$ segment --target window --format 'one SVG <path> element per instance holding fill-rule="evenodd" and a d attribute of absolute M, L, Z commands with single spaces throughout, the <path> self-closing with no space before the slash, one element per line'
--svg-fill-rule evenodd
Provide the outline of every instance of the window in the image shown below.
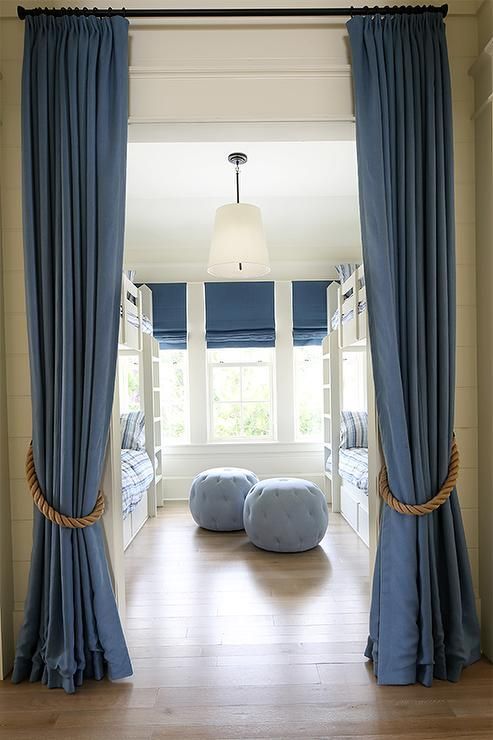
<path fill-rule="evenodd" d="M 322 441 L 322 433 L 323 398 L 322 393 L 322 349 L 320 345 L 294 346 L 295 382 L 295 420 L 296 438 L 305 441 Z"/>
<path fill-rule="evenodd" d="M 208 349 L 209 381 L 209 396 L 210 436 L 211 440 L 271 440 L 273 436 L 273 350 L 269 348 Z"/>
<path fill-rule="evenodd" d="M 186 390 L 188 385 L 187 374 L 187 350 L 173 350 L 165 349 L 160 351 L 160 364 L 161 416 L 164 442 L 170 444 L 183 443 L 188 440 L 188 399 Z"/>
<path fill-rule="evenodd" d="M 120 407 L 121 413 L 126 413 L 134 411 L 138 411 L 141 409 L 140 396 L 139 367 L 139 355 L 120 355 L 118 359 Z"/>

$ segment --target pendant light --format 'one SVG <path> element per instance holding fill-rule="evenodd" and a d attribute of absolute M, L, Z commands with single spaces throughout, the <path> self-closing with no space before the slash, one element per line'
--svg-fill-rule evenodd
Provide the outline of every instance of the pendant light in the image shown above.
<path fill-rule="evenodd" d="M 247 156 L 242 153 L 233 153 L 228 156 L 228 161 L 235 165 L 236 189 L 236 202 L 219 207 L 216 212 L 213 235 L 211 243 L 207 272 L 213 276 L 232 279 L 244 279 L 262 277 L 270 272 L 270 266 L 260 210 L 257 206 L 240 202 L 239 185 L 240 166 L 247 162 Z"/>

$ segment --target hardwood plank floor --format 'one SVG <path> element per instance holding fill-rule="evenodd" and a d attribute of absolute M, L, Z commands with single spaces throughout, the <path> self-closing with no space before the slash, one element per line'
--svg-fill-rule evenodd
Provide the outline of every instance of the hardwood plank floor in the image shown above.
<path fill-rule="evenodd" d="M 0 683 L 0 737 L 15 740 L 35 739 L 72 740 L 134 740 L 183 739 L 318 738 L 372 740 L 420 740 L 493 738 L 493 666 L 484 660 L 466 670 L 460 683 L 436 682 L 431 690 L 420 686 L 376 687 L 370 664 L 363 657 L 368 617 L 368 551 L 339 515 L 331 515 L 329 531 L 320 548 L 302 554 L 284 555 L 260 551 L 248 542 L 244 533 L 218 534 L 197 529 L 184 503 L 169 504 L 143 529 L 127 552 L 127 635 L 135 671 L 133 678 L 112 685 L 109 681 L 87 683 L 73 697 L 31 684 Z"/>

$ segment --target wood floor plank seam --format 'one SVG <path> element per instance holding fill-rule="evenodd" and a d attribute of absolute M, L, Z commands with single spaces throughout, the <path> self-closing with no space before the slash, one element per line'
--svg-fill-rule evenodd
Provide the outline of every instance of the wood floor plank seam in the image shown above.
<path fill-rule="evenodd" d="M 318 548 L 303 554 L 285 556 L 255 549 L 242 533 L 214 533 L 197 529 L 184 502 L 169 503 L 143 529 L 126 552 L 127 623 L 125 627 L 135 671 L 133 678 L 115 683 L 88 681 L 73 697 L 37 684 L 0 682 L 0 740 L 250 740 L 474 740 L 493 739 L 493 666 L 484 659 L 466 670 L 459 684 L 436 681 L 430 690 L 420 685 L 377 687 L 371 665 L 362 655 L 367 635 L 369 595 L 368 551 L 340 516 L 331 514 L 327 535 Z"/>

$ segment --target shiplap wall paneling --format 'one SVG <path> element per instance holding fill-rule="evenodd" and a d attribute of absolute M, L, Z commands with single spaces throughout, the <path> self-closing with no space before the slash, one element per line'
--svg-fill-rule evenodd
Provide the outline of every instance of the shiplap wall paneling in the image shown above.
<path fill-rule="evenodd" d="M 493 659 L 493 551 L 491 544 L 493 525 L 493 469 L 492 464 L 493 432 L 493 294 L 491 287 L 493 280 L 493 253 L 492 249 L 493 221 L 493 116 L 492 108 L 493 88 L 493 0 L 488 0 L 483 3 L 478 19 L 479 45 L 479 57 L 470 70 L 475 87 L 475 138 L 477 245 L 477 307 L 478 329 L 477 363 L 478 371 L 478 436 L 479 528 L 479 585 L 481 596 L 482 649 L 489 658 Z"/>
<path fill-rule="evenodd" d="M 273 23 L 243 28 L 238 24 L 226 31 L 217 24 L 207 30 L 182 25 L 155 29 L 146 24 L 131 26 L 131 66 L 130 99 L 132 121 L 212 121 L 219 124 L 234 120 L 260 122 L 353 120 L 353 102 L 348 67 L 347 34 L 343 24 L 319 27 L 315 24 L 276 27 Z M 478 586 L 478 493 L 477 382 L 474 361 L 469 357 L 476 354 L 475 186 L 470 164 L 474 159 L 474 106 L 473 81 L 464 74 L 478 55 L 477 24 L 475 15 L 450 15 L 447 24 L 454 93 L 453 109 L 455 130 L 458 280 L 457 306 L 458 310 L 457 437 L 461 448 L 462 468 L 460 489 L 476 590 Z M 23 480 L 24 457 L 31 434 L 31 414 L 25 309 L 19 297 L 13 295 L 13 302 L 5 305 L 5 327 L 7 375 L 8 439 L 15 593 L 14 616 L 16 629 L 22 616 L 31 544 L 31 510 L 19 498 L 28 495 Z M 2 92 L 4 116 L 2 159 L 2 216 L 3 284 L 22 291 L 23 275 L 21 224 L 19 108 L 23 25 L 13 17 L 2 20 Z M 245 96 L 232 95 L 240 81 Z M 460 7 L 474 13 L 476 4 Z"/>

